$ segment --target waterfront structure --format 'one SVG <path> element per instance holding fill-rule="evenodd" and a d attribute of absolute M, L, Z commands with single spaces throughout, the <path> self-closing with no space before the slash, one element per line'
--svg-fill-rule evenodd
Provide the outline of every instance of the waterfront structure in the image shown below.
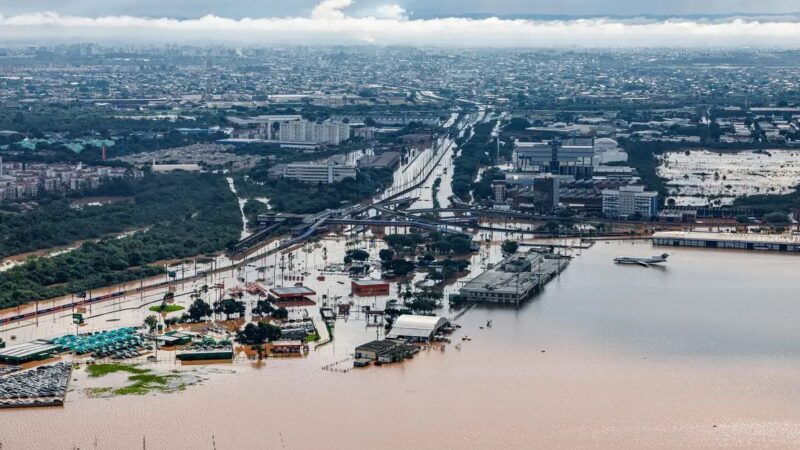
<path fill-rule="evenodd" d="M 448 320 L 442 317 L 404 314 L 398 317 L 387 336 L 387 339 L 399 339 L 420 342 L 427 342 L 431 341 L 438 331 L 450 323 Z"/>
<path fill-rule="evenodd" d="M 321 123 L 304 120 L 294 120 L 281 123 L 278 135 L 281 142 L 324 144 L 337 145 L 350 138 L 350 125 L 347 123 L 327 120 Z"/>
<path fill-rule="evenodd" d="M 627 218 L 635 215 L 639 215 L 644 218 L 652 218 L 658 216 L 658 193 L 653 191 L 645 191 L 644 186 L 623 186 L 617 189 L 608 189 L 602 191 L 602 210 L 605 215 L 611 217 L 620 217 Z"/>
<path fill-rule="evenodd" d="M 229 360 L 233 358 L 233 350 L 232 345 L 211 345 L 207 346 L 200 346 L 192 347 L 180 350 L 176 353 L 176 359 L 183 361 L 221 360 Z"/>
<path fill-rule="evenodd" d="M 800 253 L 800 236 L 791 234 L 758 234 L 736 233 L 723 233 L 688 231 L 671 231 L 667 232 L 656 232 L 652 237 L 653 244 L 659 246 L 686 247 L 720 249 L 749 250 L 774 251 Z"/>
<path fill-rule="evenodd" d="M 569 259 L 556 255 L 531 251 L 526 254 L 510 256 L 472 280 L 461 288 L 459 293 L 463 300 L 470 302 L 507 303 L 517 304 L 531 297 L 535 291 L 567 266 Z"/>
<path fill-rule="evenodd" d="M 357 296 L 375 296 L 390 295 L 390 285 L 388 282 L 381 280 L 366 279 L 364 280 L 351 280 L 351 289 L 353 294 Z"/>
<path fill-rule="evenodd" d="M 381 363 L 388 363 L 400 361 L 412 355 L 416 352 L 416 348 L 406 344 L 400 340 L 387 339 L 385 340 L 375 340 L 365 344 L 356 347 L 355 354 L 356 361 L 377 361 Z M 355 366 L 364 366 L 368 364 L 356 362 Z"/>

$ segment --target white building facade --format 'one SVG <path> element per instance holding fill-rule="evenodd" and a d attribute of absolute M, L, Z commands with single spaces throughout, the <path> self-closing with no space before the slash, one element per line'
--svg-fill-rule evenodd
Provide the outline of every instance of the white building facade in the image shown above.
<path fill-rule="evenodd" d="M 337 145 L 350 138 L 350 125 L 346 123 L 327 120 L 321 123 L 304 120 L 295 120 L 281 123 L 278 135 L 280 141 L 285 142 L 290 142 Z"/>
<path fill-rule="evenodd" d="M 606 216 L 613 217 L 630 217 L 638 214 L 646 218 L 651 218 L 657 216 L 658 212 L 658 196 L 657 192 L 651 191 L 645 191 L 644 186 L 624 186 L 617 190 L 602 190 L 603 204 L 603 212 Z"/>

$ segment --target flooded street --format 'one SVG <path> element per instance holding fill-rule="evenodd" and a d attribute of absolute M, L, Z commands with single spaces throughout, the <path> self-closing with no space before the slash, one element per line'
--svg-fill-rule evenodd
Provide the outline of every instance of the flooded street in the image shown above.
<path fill-rule="evenodd" d="M 232 193 L 237 197 L 237 200 L 242 222 L 242 230 L 240 235 L 240 239 L 243 239 L 247 237 L 251 234 L 247 229 L 247 219 L 244 212 L 244 206 L 247 199 L 239 197 L 238 193 L 236 190 L 233 178 L 231 177 L 226 177 L 226 180 Z"/>
<path fill-rule="evenodd" d="M 664 268 L 613 265 L 614 256 L 648 256 L 657 252 L 648 242 L 600 242 L 576 256 L 569 268 L 537 297 L 520 308 L 477 306 L 461 317 L 453 343 L 443 350 L 427 350 L 405 363 L 339 373 L 321 367 L 348 358 L 355 347 L 375 337 L 377 331 L 356 314 L 336 322 L 333 343 L 314 349 L 306 358 L 273 358 L 260 362 L 239 358 L 232 364 L 190 367 L 206 379 L 180 393 L 89 399 L 80 390 L 92 385 L 81 370 L 76 370 L 64 408 L 4 410 L 0 440 L 4 449 L 141 448 L 144 437 L 148 448 L 214 448 L 259 448 L 337 448 L 401 448 L 662 447 L 792 447 L 800 438 L 800 360 L 797 292 L 800 282 L 796 276 L 797 258 L 789 255 L 677 249 Z M 310 271 L 305 284 L 330 297 L 349 295 L 349 279 L 344 275 L 329 275 L 323 283 L 314 276 L 331 261 L 339 264 L 346 248 L 360 246 L 376 256 L 381 245 L 345 237 L 328 237 L 311 252 L 295 251 L 295 272 Z M 492 245 L 472 257 L 473 269 L 467 279 L 481 273 L 480 265 L 500 260 L 498 233 Z M 119 314 L 120 322 L 106 324 L 95 318 L 88 327 L 115 327 L 143 319 L 145 312 Z M 43 326 L 70 331 L 69 319 L 47 319 Z M 375 304 L 387 298 L 352 298 L 358 304 Z M 245 278 L 258 276 L 255 267 L 243 271 Z M 277 255 L 266 258 L 265 268 L 277 261 Z M 231 284 L 234 272 L 219 274 Z M 474 340 L 462 343 L 459 336 L 467 334 Z M 267 278 L 280 277 L 280 269 L 274 270 Z M 479 329 L 492 319 L 492 327 Z"/>

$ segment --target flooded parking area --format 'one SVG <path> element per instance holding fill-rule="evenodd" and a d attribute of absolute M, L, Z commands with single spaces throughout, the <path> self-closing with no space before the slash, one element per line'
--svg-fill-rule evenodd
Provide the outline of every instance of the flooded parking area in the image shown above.
<path fill-rule="evenodd" d="M 54 364 L 38 366 L 29 370 L 17 371 L 19 367 L 13 366 L 13 373 L 6 371 L 5 376 L 0 375 L 0 408 L 9 408 L 62 405 L 72 371 L 72 366 L 70 362 L 62 361 Z"/>
<path fill-rule="evenodd" d="M 658 175 L 666 179 L 670 196 L 678 206 L 712 206 L 731 205 L 736 198 L 753 195 L 766 194 L 784 194 L 792 192 L 800 179 L 800 150 L 771 149 L 767 150 L 732 152 L 720 152 L 708 150 L 695 150 L 676 152 L 668 152 L 661 156 L 661 163 L 657 171 Z"/>

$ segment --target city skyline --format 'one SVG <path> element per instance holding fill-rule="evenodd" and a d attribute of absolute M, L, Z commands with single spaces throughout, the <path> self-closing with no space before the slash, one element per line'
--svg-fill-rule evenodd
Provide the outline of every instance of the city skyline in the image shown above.
<path fill-rule="evenodd" d="M 0 4 L 0 40 L 17 44 L 67 42 L 217 43 L 239 45 L 336 45 L 345 44 L 480 47 L 741 47 L 796 47 L 800 35 L 799 14 L 789 14 L 796 7 L 785 1 L 760 2 L 757 8 L 746 2 L 709 2 L 702 7 L 689 2 L 664 2 L 635 7 L 629 3 L 571 1 L 557 7 L 541 3 L 503 2 L 499 4 L 471 1 L 457 7 L 446 7 L 453 2 L 445 2 L 436 7 L 415 1 L 329 0 L 294 3 L 290 6 L 268 2 L 247 9 L 242 2 L 234 1 L 221 6 L 202 1 L 191 5 L 183 1 L 161 2 L 114 2 L 113 6 L 90 1 L 57 2 L 38 0 L 22 5 Z"/>

